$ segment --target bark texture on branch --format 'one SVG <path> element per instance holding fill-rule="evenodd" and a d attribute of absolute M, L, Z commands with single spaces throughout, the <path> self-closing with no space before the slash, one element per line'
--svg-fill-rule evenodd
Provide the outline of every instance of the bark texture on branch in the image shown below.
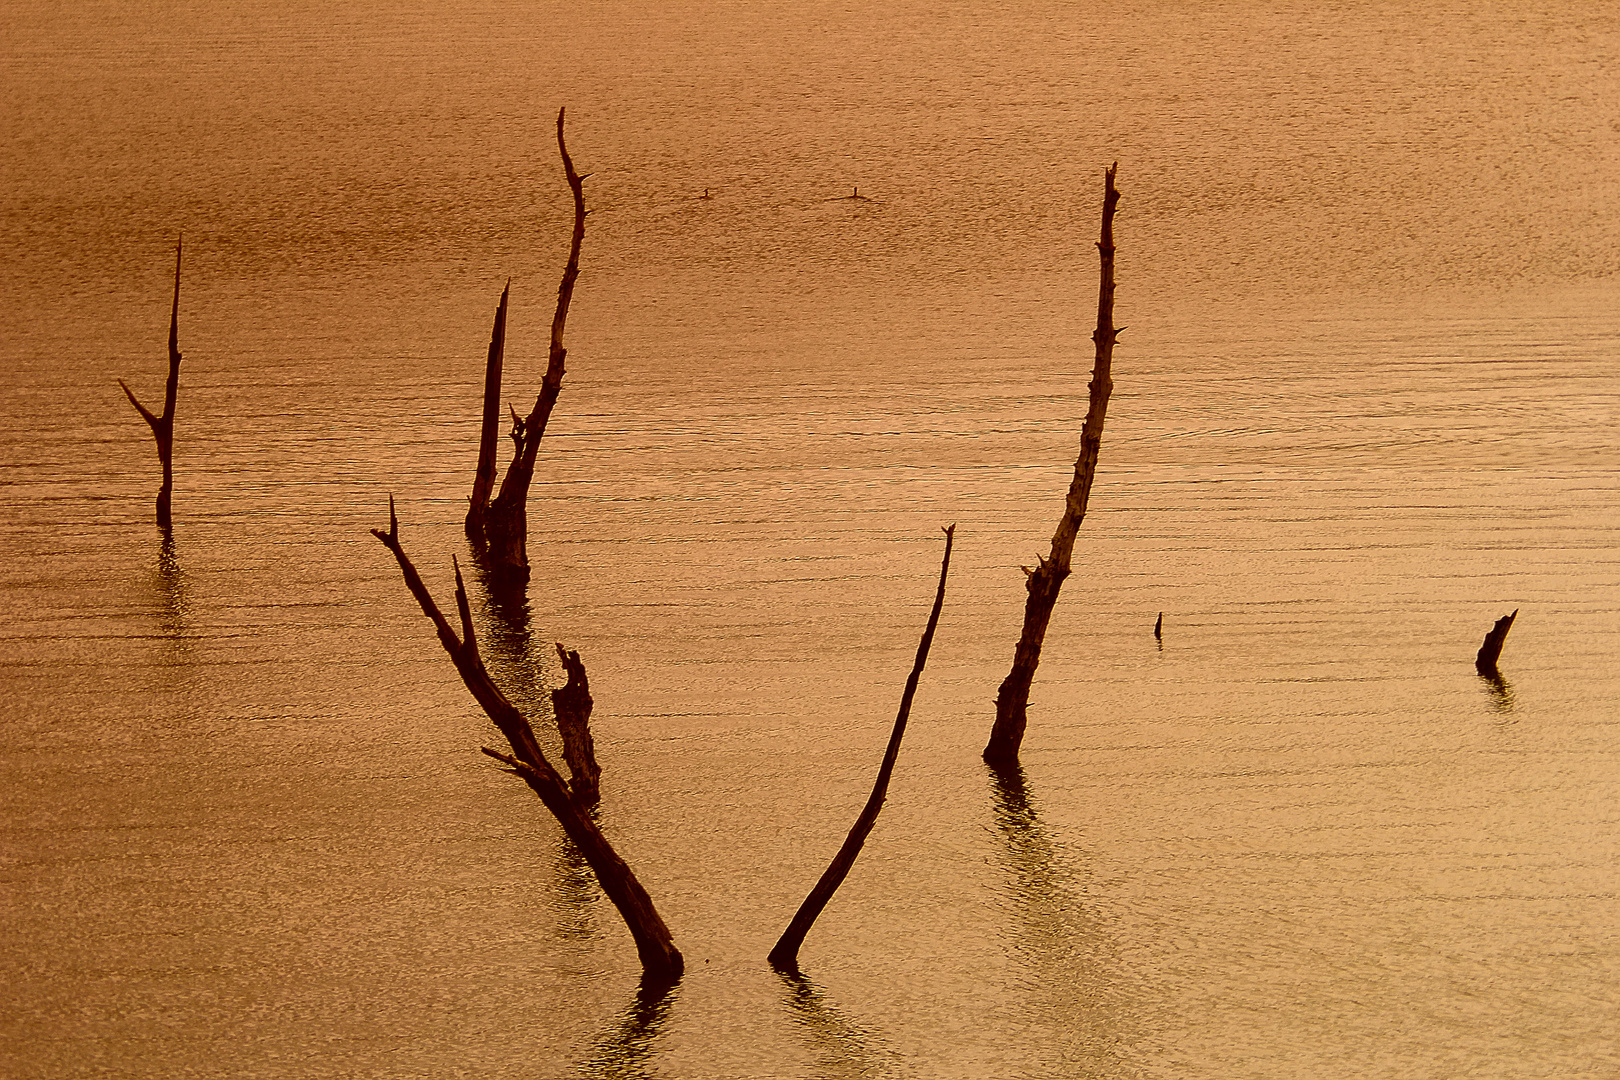
<path fill-rule="evenodd" d="M 497 472 L 501 419 L 501 386 L 510 280 L 508 280 L 501 296 L 495 316 L 487 357 L 479 457 L 465 525 L 466 534 L 477 546 L 484 543 L 485 520 Z"/>
<path fill-rule="evenodd" d="M 462 630 L 459 635 L 438 607 L 400 543 L 397 518 L 391 498 L 389 531 L 370 530 L 394 555 L 410 591 L 434 625 L 440 641 L 470 692 L 507 740 L 513 752 L 509 755 L 485 747 L 483 752 L 503 762 L 532 788 L 585 858 L 606 894 L 622 915 L 635 942 L 646 978 L 674 982 L 682 973 L 684 960 L 646 891 L 585 810 L 573 797 L 564 780 L 543 754 L 529 721 L 494 685 L 478 651 L 467 595 L 458 564 L 456 568 L 456 601 Z"/>
<path fill-rule="evenodd" d="M 1497 620 L 1487 635 L 1476 656 L 1476 669 L 1481 675 L 1490 676 L 1499 674 L 1498 667 L 1499 656 L 1504 646 L 1506 637 L 1519 610 L 1515 609 L 1512 613 Z"/>
<path fill-rule="evenodd" d="M 796 971 L 798 951 L 814 922 L 848 874 L 873 827 L 884 802 L 920 677 L 924 667 L 942 608 L 954 534 L 954 524 L 944 529 L 946 542 L 935 600 L 917 651 L 913 668 L 906 682 L 898 712 L 873 790 L 841 848 L 802 904 L 768 956 L 769 963 L 778 970 Z"/>
<path fill-rule="evenodd" d="M 551 692 L 553 711 L 563 746 L 564 759 L 570 770 L 570 789 L 576 801 L 587 807 L 598 804 L 600 770 L 594 754 L 594 742 L 588 725 L 594 703 L 590 693 L 586 671 L 577 651 L 566 650 L 560 642 L 555 647 L 567 677 L 566 685 Z"/>
<path fill-rule="evenodd" d="M 529 567 L 526 551 L 526 505 L 540 442 L 560 392 L 565 366 L 564 332 L 579 265 L 586 213 L 582 186 L 585 178 L 576 171 L 564 141 L 564 110 L 559 110 L 557 121 L 557 142 L 574 203 L 574 221 L 569 255 L 561 281 L 551 330 L 548 365 L 536 403 L 525 418 L 512 413 L 514 454 L 497 495 L 487 508 L 484 527 L 486 554 L 492 569 L 506 581 L 520 583 L 528 581 Z"/>
<path fill-rule="evenodd" d="M 1025 568 L 1027 596 L 1023 626 L 1010 672 L 998 689 L 994 727 L 982 757 L 993 766 L 1008 767 L 1016 763 L 1025 728 L 1029 694 L 1048 624 L 1064 579 L 1069 575 L 1071 556 L 1076 534 L 1085 514 L 1096 471 L 1107 407 L 1112 388 L 1111 359 L 1118 332 L 1113 324 L 1114 280 L 1114 246 L 1112 226 L 1119 196 L 1115 186 L 1117 162 L 1105 172 L 1105 191 L 1099 247 L 1100 277 L 1097 324 L 1094 334 L 1095 356 L 1087 415 L 1082 430 L 1080 452 L 1049 556 L 1039 559 L 1036 569 Z"/>
<path fill-rule="evenodd" d="M 162 481 L 156 500 L 156 520 L 159 527 L 166 530 L 172 525 L 171 507 L 173 483 L 172 463 L 173 429 L 182 356 L 179 349 L 177 328 L 182 246 L 183 239 L 177 239 L 173 297 L 168 345 L 169 367 L 165 390 L 164 407 L 161 416 L 155 415 L 141 403 L 123 380 L 118 381 L 129 401 L 150 427 L 155 441 L 162 471 Z"/>

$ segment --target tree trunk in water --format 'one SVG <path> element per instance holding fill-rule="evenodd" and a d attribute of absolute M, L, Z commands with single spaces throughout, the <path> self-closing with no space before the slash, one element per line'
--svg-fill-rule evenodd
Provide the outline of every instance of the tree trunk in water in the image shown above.
<path fill-rule="evenodd" d="M 173 298 L 168 346 L 169 354 L 169 367 L 165 390 L 165 400 L 162 416 L 157 416 L 143 406 L 123 380 L 118 381 L 130 402 L 151 428 L 156 443 L 162 471 L 162 481 L 156 501 L 156 522 L 161 529 L 167 530 L 171 528 L 173 426 L 176 406 L 180 366 L 182 359 L 178 346 L 177 324 L 182 244 L 184 240 L 177 240 Z"/>
<path fill-rule="evenodd" d="M 439 609 L 399 542 L 397 519 L 391 499 L 389 531 L 371 531 L 394 554 L 409 589 L 436 628 L 441 643 L 470 692 L 506 738 L 512 750 L 511 756 L 484 747 L 484 752 L 504 763 L 534 790 L 587 860 L 603 889 L 623 917 L 635 941 L 647 980 L 672 983 L 682 975 L 683 959 L 647 893 L 583 807 L 574 800 L 565 782 L 543 754 L 528 720 L 505 697 L 491 679 L 478 652 L 467 596 L 458 564 L 456 568 L 456 598 L 461 626 L 460 637 Z"/>
<path fill-rule="evenodd" d="M 1492 629 L 1487 635 L 1476 656 L 1476 669 L 1481 675 L 1490 676 L 1498 674 L 1498 660 L 1505 643 L 1505 639 L 1518 612 L 1518 608 L 1512 613 L 1497 620 Z"/>
<path fill-rule="evenodd" d="M 587 675 L 579 654 L 557 643 L 555 648 L 567 674 L 566 686 L 551 692 L 553 711 L 563 746 L 563 754 L 570 771 L 569 787 L 574 798 L 581 806 L 590 807 L 598 804 L 600 769 L 594 755 L 594 742 L 588 725 L 594 702 L 590 694 Z"/>
<path fill-rule="evenodd" d="M 1088 411 L 1082 430 L 1080 451 L 1062 515 L 1048 557 L 1040 559 L 1035 570 L 1025 568 L 1027 596 L 1023 627 L 1011 669 L 998 690 L 995 724 L 982 756 L 991 766 L 1008 767 L 1016 763 L 1025 728 L 1028 698 L 1049 621 L 1063 582 L 1070 572 L 1070 561 L 1075 537 L 1086 511 L 1098 459 L 1108 401 L 1112 389 L 1111 358 L 1118 331 L 1113 325 L 1114 275 L 1114 248 L 1112 226 L 1119 195 L 1114 185 L 1117 162 L 1105 172 L 1105 194 L 1099 243 L 1100 279 L 1097 324 L 1094 334 L 1095 356 Z"/>
<path fill-rule="evenodd" d="M 884 801 L 903 737 L 914 695 L 925 664 L 942 607 L 954 533 L 953 525 L 945 528 L 946 542 L 935 600 L 905 687 L 892 733 L 871 794 L 840 850 L 805 900 L 768 956 L 769 963 L 778 970 L 797 971 L 797 955 L 807 933 L 838 887 L 846 877 L 872 829 Z"/>
<path fill-rule="evenodd" d="M 483 545 L 485 518 L 496 477 L 501 418 L 501 391 L 505 336 L 510 285 L 509 279 L 501 296 L 495 317 L 487 358 L 479 458 L 465 526 L 466 535 L 477 545 Z"/>
<path fill-rule="evenodd" d="M 586 214 L 582 185 L 585 178 L 576 172 L 564 140 L 564 110 L 560 110 L 557 120 L 558 145 L 574 204 L 574 222 L 569 257 L 562 277 L 551 332 L 548 365 L 536 403 L 526 418 L 513 417 L 514 456 L 495 499 L 489 504 L 485 525 L 485 539 L 490 566 L 498 576 L 512 583 L 525 583 L 530 575 L 526 551 L 526 505 L 539 444 L 561 388 L 565 367 L 564 329 L 577 275 Z"/>

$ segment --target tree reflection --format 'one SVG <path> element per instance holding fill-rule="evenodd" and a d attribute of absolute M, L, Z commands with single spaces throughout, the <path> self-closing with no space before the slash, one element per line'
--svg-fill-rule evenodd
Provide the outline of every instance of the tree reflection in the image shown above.
<path fill-rule="evenodd" d="M 1021 766 L 989 769 L 994 815 L 1017 918 L 1016 958 L 1030 970 L 1035 995 L 1028 1005 L 1062 1043 L 1058 1050 L 1066 1068 L 1084 1064 L 1105 1073 L 1118 1066 L 1119 1024 L 1117 965 L 1112 962 L 1112 940 L 1073 884 L 1073 873 L 1063 866 L 1032 798 Z"/>
<path fill-rule="evenodd" d="M 187 625 L 190 607 L 186 574 L 178 556 L 172 529 L 162 529 L 162 538 L 158 551 L 153 583 L 159 602 L 157 612 L 161 632 L 183 652 L 187 637 Z"/>
<path fill-rule="evenodd" d="M 654 1044 L 668 1016 L 678 985 L 643 979 L 632 1001 L 615 1019 L 612 1029 L 595 1044 L 588 1058 L 578 1069 L 578 1074 L 593 1080 L 647 1080 L 654 1075 L 650 1067 L 654 1052 Z"/>
<path fill-rule="evenodd" d="M 596 901 L 601 894 L 594 875 L 583 855 L 575 844 L 565 836 L 560 839 L 554 863 L 554 871 L 549 880 L 552 896 L 551 906 L 559 916 L 557 930 L 560 936 L 575 940 L 595 937 L 599 931 L 594 915 Z"/>
<path fill-rule="evenodd" d="M 819 1080 L 844 1080 L 848 1078 L 870 1078 L 898 1075 L 899 1057 L 895 1052 L 875 1047 L 872 1034 L 851 1021 L 839 1010 L 828 1002 L 823 991 L 800 972 L 776 970 L 788 991 L 786 1001 L 795 1018 L 808 1033 L 817 1054 L 814 1076 Z"/>
<path fill-rule="evenodd" d="M 544 726 L 537 722 L 551 715 L 550 698 L 544 687 L 544 668 L 534 647 L 531 610 L 525 589 L 497 580 L 480 558 L 472 559 L 475 577 L 480 586 L 480 612 L 483 622 L 481 643 L 491 672 L 510 701 L 535 723 L 537 732 Z"/>
<path fill-rule="evenodd" d="M 1500 714 L 1509 715 L 1514 711 L 1515 700 L 1513 686 L 1499 672 L 1493 671 L 1488 674 L 1483 674 L 1479 676 L 1485 684 L 1492 705 Z"/>

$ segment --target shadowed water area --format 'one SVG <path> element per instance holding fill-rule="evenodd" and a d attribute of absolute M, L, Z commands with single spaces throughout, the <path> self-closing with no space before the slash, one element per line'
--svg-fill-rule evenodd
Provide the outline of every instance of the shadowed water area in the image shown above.
<path fill-rule="evenodd" d="M 1620 16 L 1599 4 L 791 4 L 406 5 L 21 3 L 8 7 L 0 58 L 0 1075 L 26 1077 L 1271 1078 L 1591 1077 L 1619 1070 L 1620 560 L 1620 325 Z M 644 881 L 687 958 L 674 991 L 643 990 L 632 942 L 580 857 L 529 791 L 478 751 L 496 741 L 375 538 L 394 495 L 406 548 L 446 604 L 477 452 L 484 352 L 501 286 L 512 278 L 505 398 L 524 411 L 537 393 L 571 215 L 551 121 L 562 104 L 591 213 L 568 336 L 568 375 L 535 474 L 527 602 L 497 601 L 471 572 L 472 607 L 493 676 L 540 722 L 562 677 L 551 642 L 579 650 L 590 670 L 605 830 Z M 1095 489 L 1035 683 L 1021 773 L 993 777 L 979 759 L 1023 611 L 1022 566 L 1047 550 L 1077 449 L 1091 361 L 1102 168 L 1119 160 L 1116 384 Z M 942 525 L 957 523 L 951 585 L 882 818 L 786 979 L 763 959 L 865 801 L 933 595 Z M 151 525 L 159 471 L 150 434 L 114 381 L 161 396 L 175 235 L 184 230 L 173 535 Z M 1494 620 L 1519 608 L 1495 681 L 1472 661 Z"/>

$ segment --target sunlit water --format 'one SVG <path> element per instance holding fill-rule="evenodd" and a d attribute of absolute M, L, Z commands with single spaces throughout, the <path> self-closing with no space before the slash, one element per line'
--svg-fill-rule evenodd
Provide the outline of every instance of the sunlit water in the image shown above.
<path fill-rule="evenodd" d="M 657 5 L 357 7 L 13 5 L 3 45 L 0 471 L 0 1075 L 74 1077 L 1588 1077 L 1618 1071 L 1620 504 L 1620 278 L 1620 18 L 1597 5 L 1067 6 L 796 5 L 790 13 L 715 1 L 672 13 Z M 536 391 L 568 219 L 550 125 L 561 103 L 592 207 L 565 384 L 531 505 L 531 626 L 515 633 L 471 583 L 490 663 L 515 699 L 543 714 L 552 640 L 581 649 L 592 674 L 607 830 L 649 887 L 686 954 L 689 974 L 670 996 L 638 999 L 635 954 L 619 920 L 530 793 L 477 752 L 494 739 L 369 530 L 396 497 L 406 546 L 445 599 L 474 459 L 482 356 L 501 283 L 513 278 L 507 397 Z M 1120 345 L 1099 481 L 1037 678 L 1022 786 L 991 778 L 977 757 L 1019 625 L 1023 576 L 1056 525 L 1086 403 L 1102 166 L 1119 160 Z M 945 523 L 959 527 L 946 608 L 884 817 L 786 982 L 762 959 L 865 799 L 931 598 Z M 186 230 L 174 538 L 151 527 L 156 456 L 113 379 L 160 396 L 173 237 Z M 1497 684 L 1471 663 L 1491 621 L 1518 608 Z"/>

